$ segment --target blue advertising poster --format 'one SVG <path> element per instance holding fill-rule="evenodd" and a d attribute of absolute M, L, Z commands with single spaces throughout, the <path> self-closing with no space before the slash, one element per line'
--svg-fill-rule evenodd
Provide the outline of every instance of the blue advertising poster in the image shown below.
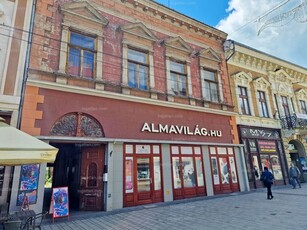
<path fill-rule="evenodd" d="M 52 198 L 53 218 L 55 218 L 69 216 L 69 206 L 68 191 L 68 187 L 59 187 L 57 188 L 53 188 Z"/>
<path fill-rule="evenodd" d="M 305 157 L 300 157 L 300 162 L 304 173 L 307 173 L 307 165 Z"/>
<path fill-rule="evenodd" d="M 21 166 L 20 179 L 19 188 L 17 198 L 17 206 L 22 206 L 23 203 L 27 202 L 27 205 L 31 205 L 36 203 L 37 201 L 37 192 L 38 188 L 39 178 L 40 165 L 38 164 L 32 164 L 30 165 L 23 165 Z"/>

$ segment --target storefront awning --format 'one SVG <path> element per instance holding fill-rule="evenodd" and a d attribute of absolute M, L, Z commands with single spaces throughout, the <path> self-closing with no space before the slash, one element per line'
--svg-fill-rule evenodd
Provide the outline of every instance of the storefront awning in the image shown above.
<path fill-rule="evenodd" d="M 4 123 L 2 118 L 0 118 L 0 165 L 22 165 L 29 164 L 54 162 L 58 151 L 58 149 L 42 141 L 15 128 Z"/>

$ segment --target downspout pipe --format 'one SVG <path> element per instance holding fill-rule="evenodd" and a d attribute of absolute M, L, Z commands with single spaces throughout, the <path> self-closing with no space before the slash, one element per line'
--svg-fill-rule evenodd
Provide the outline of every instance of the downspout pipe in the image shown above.
<path fill-rule="evenodd" d="M 37 0 L 33 0 L 32 7 L 31 17 L 30 22 L 30 26 L 28 36 L 28 42 L 27 47 L 25 64 L 23 74 L 23 79 L 22 83 L 20 99 L 20 103 L 18 112 L 17 127 L 19 129 L 21 128 L 21 124 L 22 112 L 24 103 L 24 99 L 26 84 L 28 76 L 28 72 L 30 60 L 30 56 L 32 43 L 33 35 L 34 22 L 36 9 L 36 4 Z"/>

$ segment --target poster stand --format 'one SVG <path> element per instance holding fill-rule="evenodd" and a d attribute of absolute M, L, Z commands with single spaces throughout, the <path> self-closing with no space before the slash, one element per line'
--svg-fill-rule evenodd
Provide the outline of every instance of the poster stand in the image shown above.
<path fill-rule="evenodd" d="M 68 191 L 68 187 L 56 187 L 58 188 L 53 188 L 52 192 L 50 209 L 49 211 L 50 215 L 52 212 L 53 216 L 52 218 L 53 224 L 55 218 L 67 217 L 69 221 L 69 206 Z"/>

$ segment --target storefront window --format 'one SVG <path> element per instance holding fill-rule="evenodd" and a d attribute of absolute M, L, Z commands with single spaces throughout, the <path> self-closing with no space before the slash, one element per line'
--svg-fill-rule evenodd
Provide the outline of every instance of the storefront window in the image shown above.
<path fill-rule="evenodd" d="M 263 170 L 265 166 L 266 167 L 270 170 L 269 171 L 273 172 L 272 171 L 270 159 L 268 155 L 264 155 L 262 153 L 260 157 L 261 157 L 262 170 Z"/>
<path fill-rule="evenodd" d="M 193 158 L 191 157 L 182 157 L 183 172 L 184 180 L 184 187 L 186 188 L 190 187 L 194 187 L 196 186 L 195 177 L 195 172 L 193 164 Z"/>
<path fill-rule="evenodd" d="M 154 157 L 154 189 L 156 190 L 160 190 L 161 188 L 161 178 L 160 161 L 160 157 Z"/>
<path fill-rule="evenodd" d="M 226 148 L 224 147 L 220 147 L 216 148 L 218 149 L 218 154 L 227 154 Z"/>
<path fill-rule="evenodd" d="M 181 154 L 193 154 L 193 150 L 191 146 L 182 146 L 181 149 Z"/>
<path fill-rule="evenodd" d="M 125 168 L 125 173 L 126 177 L 125 180 L 126 182 L 125 187 L 126 193 L 132 193 L 133 191 L 133 157 L 126 157 Z"/>
<path fill-rule="evenodd" d="M 197 180 L 198 187 L 199 186 L 204 186 L 204 178 L 202 168 L 203 162 L 202 164 L 202 159 L 201 157 L 197 157 L 195 158 L 196 164 Z"/>
<path fill-rule="evenodd" d="M 172 158 L 173 170 L 173 175 L 174 187 L 175 189 L 180 188 L 181 188 L 181 175 L 180 164 L 179 157 L 174 157 Z"/>
<path fill-rule="evenodd" d="M 228 184 L 230 183 L 229 178 L 228 165 L 227 158 L 219 158 L 220 167 L 220 171 L 222 180 L 222 184 Z"/>
<path fill-rule="evenodd" d="M 218 172 L 217 158 L 215 157 L 211 157 L 212 170 L 213 180 L 215 185 L 221 184 L 220 183 Z"/>
<path fill-rule="evenodd" d="M 258 158 L 257 156 L 253 156 L 253 165 L 255 178 L 256 180 L 260 180 L 260 171 L 259 167 Z"/>
<path fill-rule="evenodd" d="M 213 154 L 211 155 L 216 154 L 216 148 L 214 147 L 210 147 L 210 154 Z"/>
<path fill-rule="evenodd" d="M 236 169 L 235 164 L 234 157 L 230 157 L 229 159 L 230 163 L 230 167 L 232 180 L 233 183 L 237 183 L 238 182 L 237 179 Z"/>
<path fill-rule="evenodd" d="M 278 156 L 276 155 L 271 155 L 271 160 L 272 170 L 275 180 L 281 180 L 283 179 L 281 167 Z"/>

